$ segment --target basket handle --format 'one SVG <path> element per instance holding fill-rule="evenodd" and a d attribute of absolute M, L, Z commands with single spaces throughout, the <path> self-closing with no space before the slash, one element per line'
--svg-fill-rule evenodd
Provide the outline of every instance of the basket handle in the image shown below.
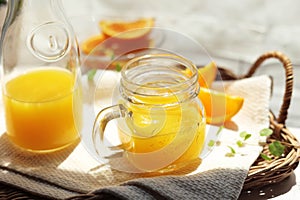
<path fill-rule="evenodd" d="M 290 60 L 287 56 L 280 52 L 276 51 L 271 51 L 265 53 L 259 57 L 251 67 L 247 74 L 242 77 L 244 78 L 248 78 L 252 76 L 260 65 L 266 60 L 270 58 L 275 58 L 279 60 L 282 63 L 285 70 L 285 90 L 283 100 L 283 102 L 280 109 L 278 118 L 276 119 L 278 123 L 282 124 L 284 125 L 287 118 L 288 110 L 291 100 L 293 88 L 293 69 L 292 64 Z"/>

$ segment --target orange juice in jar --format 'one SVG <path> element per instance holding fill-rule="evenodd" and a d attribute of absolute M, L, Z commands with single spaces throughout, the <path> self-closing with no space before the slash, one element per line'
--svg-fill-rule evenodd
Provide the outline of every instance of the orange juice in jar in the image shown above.
<path fill-rule="evenodd" d="M 154 169 L 165 170 L 175 170 L 191 162 L 197 161 L 204 145 L 205 135 L 205 123 L 203 119 L 202 111 L 196 100 L 179 103 L 177 96 L 171 94 L 167 97 L 153 97 L 140 98 L 135 95 L 135 100 L 139 100 L 139 104 L 131 103 L 127 104 L 127 109 L 131 114 L 130 118 L 126 118 L 125 123 L 119 120 L 118 127 L 120 140 L 124 148 L 127 152 L 126 156 L 134 166 L 142 170 L 151 171 Z"/>
<path fill-rule="evenodd" d="M 71 72 L 63 69 L 52 67 L 32 70 L 11 79 L 6 82 L 3 96 L 5 109 L 7 132 L 10 139 L 17 145 L 29 151 L 51 151 L 59 149 L 69 145 L 79 138 L 78 130 L 81 128 L 81 95 L 80 87 L 76 87 L 75 80 Z"/>
<path fill-rule="evenodd" d="M 182 57 L 172 54 L 151 54 L 135 58 L 126 63 L 121 73 L 121 78 L 118 93 L 115 99 L 115 105 L 105 108 L 99 112 L 94 122 L 93 135 L 94 147 L 100 159 L 109 163 L 115 169 L 132 173 L 158 172 L 162 173 L 179 169 L 201 159 L 199 157 L 204 145 L 205 135 L 205 118 L 203 114 L 203 107 L 201 102 L 198 97 L 199 87 L 197 69 L 193 63 Z M 117 136 L 109 131 L 104 135 L 104 131 L 107 123 L 113 119 L 117 119 L 116 125 L 118 132 Z M 191 70 L 191 76 L 184 73 L 185 68 Z M 117 144 L 108 141 L 114 141 L 115 136 L 120 142 Z"/>

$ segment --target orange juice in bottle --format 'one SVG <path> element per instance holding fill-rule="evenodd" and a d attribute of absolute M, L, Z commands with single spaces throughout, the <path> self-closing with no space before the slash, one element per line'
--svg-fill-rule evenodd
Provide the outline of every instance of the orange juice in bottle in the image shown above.
<path fill-rule="evenodd" d="M 73 76 L 69 71 L 53 67 L 42 69 L 36 69 L 20 75 L 6 82 L 5 86 L 4 101 L 6 117 L 7 134 L 14 143 L 23 148 L 32 151 L 51 151 L 59 149 L 72 143 L 79 138 L 78 131 L 81 126 L 81 96 L 79 87 L 74 87 L 75 81 Z"/>
<path fill-rule="evenodd" d="M 13 143 L 28 151 L 41 152 L 48 152 L 57 150 L 67 146 L 75 141 L 79 138 L 78 131 L 80 128 L 81 104 L 80 79 L 81 75 L 80 68 L 80 61 L 78 44 L 75 34 L 71 25 L 66 18 L 61 0 L 28 0 L 24 1 L 7 1 L 7 13 L 2 30 L 0 47 L 1 51 L 0 58 L 0 75 L 5 111 L 6 129 L 6 133 Z"/>

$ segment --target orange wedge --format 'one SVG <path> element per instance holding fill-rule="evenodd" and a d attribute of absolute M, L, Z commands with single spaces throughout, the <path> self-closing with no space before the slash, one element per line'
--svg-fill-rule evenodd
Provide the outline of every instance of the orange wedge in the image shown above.
<path fill-rule="evenodd" d="M 108 38 L 104 35 L 102 34 L 98 34 L 100 35 L 97 35 L 90 37 L 84 41 L 82 42 L 81 46 L 82 50 L 85 54 L 89 54 L 94 48 L 100 44 L 106 39 Z"/>
<path fill-rule="evenodd" d="M 199 77 L 198 76 L 198 81 L 200 85 L 201 86 L 206 88 L 210 88 L 212 84 L 216 77 L 217 73 L 217 66 L 215 62 L 210 62 L 210 63 L 203 67 L 198 69 Z"/>
<path fill-rule="evenodd" d="M 217 125 L 222 124 L 227 121 L 230 121 L 231 118 L 237 114 L 242 107 L 244 100 L 244 98 L 239 96 L 235 96 L 220 92 L 206 88 L 202 87 L 198 96 L 202 102 L 203 105 L 206 113 L 206 122 L 209 124 L 215 124 Z"/>
<path fill-rule="evenodd" d="M 212 84 L 216 77 L 217 73 L 217 67 L 216 63 L 212 61 L 203 67 L 198 69 L 198 75 L 199 73 L 198 80 L 198 81 L 201 87 L 210 88 Z M 191 71 L 188 69 L 186 69 L 185 72 L 187 74 L 190 76 L 191 75 Z"/>
<path fill-rule="evenodd" d="M 113 37 L 121 39 L 126 39 L 139 38 L 144 36 L 150 33 L 151 29 L 154 25 L 154 18 L 142 18 L 132 21 L 121 21 L 107 20 L 103 20 L 99 22 L 100 29 L 102 30 L 103 34 L 109 37 Z"/>

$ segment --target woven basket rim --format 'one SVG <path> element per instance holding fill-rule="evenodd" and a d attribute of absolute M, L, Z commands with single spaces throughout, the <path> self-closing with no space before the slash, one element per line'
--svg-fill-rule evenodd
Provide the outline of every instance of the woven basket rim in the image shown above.
<path fill-rule="evenodd" d="M 246 74 L 242 76 L 238 76 L 226 68 L 219 67 L 222 80 L 235 80 L 252 77 L 256 70 L 261 67 L 263 62 L 270 58 L 274 58 L 280 61 L 285 71 L 285 88 L 283 101 L 277 118 L 270 110 L 269 118 L 270 122 L 270 127 L 274 133 L 267 139 L 267 143 L 264 145 L 262 153 L 267 155 L 271 155 L 269 151 L 268 146 L 272 141 L 276 140 L 285 145 L 285 151 L 284 155 L 278 158 L 274 158 L 270 161 L 264 160 L 259 156 L 249 169 L 248 175 L 245 181 L 243 189 L 246 190 L 257 188 L 267 185 L 282 181 L 289 176 L 298 165 L 299 161 L 300 153 L 299 143 L 292 133 L 288 129 L 285 124 L 287 117 L 292 95 L 293 87 L 293 68 L 290 59 L 282 53 L 278 51 L 270 51 L 261 55 L 254 63 Z"/>

